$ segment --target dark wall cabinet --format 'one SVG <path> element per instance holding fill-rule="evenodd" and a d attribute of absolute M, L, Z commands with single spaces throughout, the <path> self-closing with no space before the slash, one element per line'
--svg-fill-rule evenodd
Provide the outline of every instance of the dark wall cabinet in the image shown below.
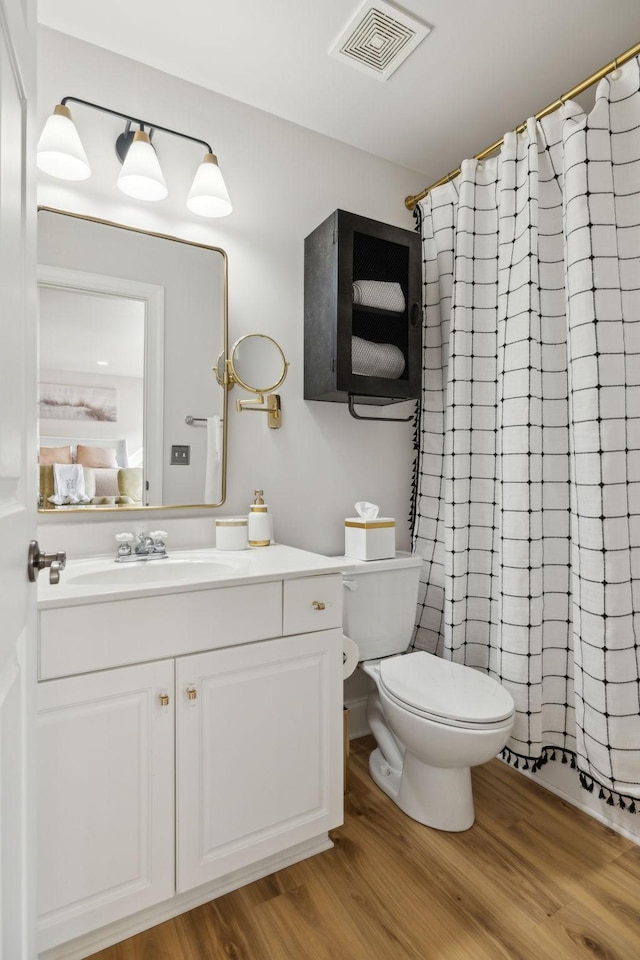
<path fill-rule="evenodd" d="M 421 385 L 421 274 L 420 241 L 416 233 L 338 209 L 305 239 L 304 332 L 305 350 L 304 399 L 344 402 L 355 403 L 382 405 L 419 397 Z"/>

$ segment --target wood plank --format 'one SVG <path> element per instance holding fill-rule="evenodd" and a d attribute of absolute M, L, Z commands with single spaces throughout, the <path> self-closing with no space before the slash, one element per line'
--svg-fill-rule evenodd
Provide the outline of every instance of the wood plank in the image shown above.
<path fill-rule="evenodd" d="M 406 817 L 370 780 L 367 758 L 374 744 L 370 737 L 352 741 L 344 826 L 332 832 L 334 848 L 247 886 L 98 954 L 92 960 L 373 960 L 623 960 L 640 959 L 640 848 L 497 760 L 473 771 L 477 823 L 460 835 L 434 831 Z"/>

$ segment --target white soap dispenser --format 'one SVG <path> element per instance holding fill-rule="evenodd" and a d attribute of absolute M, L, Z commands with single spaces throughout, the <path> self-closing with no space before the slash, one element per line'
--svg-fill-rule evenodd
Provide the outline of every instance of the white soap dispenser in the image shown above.
<path fill-rule="evenodd" d="M 270 545 L 273 532 L 272 519 L 271 515 L 268 511 L 268 506 L 264 503 L 262 490 L 256 490 L 254 503 L 250 505 L 248 520 L 248 538 L 249 546 L 256 547 L 266 546 Z"/>

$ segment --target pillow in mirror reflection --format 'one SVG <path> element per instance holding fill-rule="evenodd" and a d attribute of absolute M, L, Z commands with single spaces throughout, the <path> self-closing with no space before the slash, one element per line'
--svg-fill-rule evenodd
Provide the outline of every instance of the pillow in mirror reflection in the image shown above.
<path fill-rule="evenodd" d="M 72 460 L 71 445 L 52 447 L 41 446 L 38 459 L 40 465 L 53 465 L 54 463 L 67 464 L 72 464 Z"/>
<path fill-rule="evenodd" d="M 86 467 L 101 468 L 107 468 L 118 469 L 118 464 L 115 448 L 89 446 L 78 443 L 77 447 L 76 458 L 76 462 Z"/>
<path fill-rule="evenodd" d="M 127 467 L 119 470 L 117 480 L 119 495 L 119 502 L 124 503 L 142 503 L 143 499 L 143 467 Z"/>

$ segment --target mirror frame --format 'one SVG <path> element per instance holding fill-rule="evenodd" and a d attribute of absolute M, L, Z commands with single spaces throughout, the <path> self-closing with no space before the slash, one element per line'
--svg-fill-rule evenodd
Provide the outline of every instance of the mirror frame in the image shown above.
<path fill-rule="evenodd" d="M 220 384 L 215 374 L 217 362 L 214 358 L 212 366 L 212 381 L 223 389 L 222 418 L 222 443 L 221 488 L 220 500 L 214 503 L 145 505 L 101 505 L 65 506 L 62 510 L 38 508 L 38 514 L 44 516 L 62 516 L 70 513 L 81 514 L 90 517 L 105 513 L 121 513 L 129 511 L 190 510 L 207 510 L 222 506 L 226 499 L 228 440 L 229 412 L 229 386 L 225 383 Z M 220 247 L 186 239 L 169 234 L 132 226 L 106 219 L 47 206 L 39 205 L 36 211 L 61 215 L 130 232 L 170 241 L 220 254 L 223 262 L 223 340 L 222 353 L 227 358 L 229 349 L 228 325 L 228 256 L 225 250 Z M 47 265 L 38 264 L 38 270 L 47 269 Z M 147 390 L 145 385 L 145 405 L 148 401 Z M 53 285 L 45 281 L 45 286 Z M 145 410 L 145 425 L 147 415 Z"/>

